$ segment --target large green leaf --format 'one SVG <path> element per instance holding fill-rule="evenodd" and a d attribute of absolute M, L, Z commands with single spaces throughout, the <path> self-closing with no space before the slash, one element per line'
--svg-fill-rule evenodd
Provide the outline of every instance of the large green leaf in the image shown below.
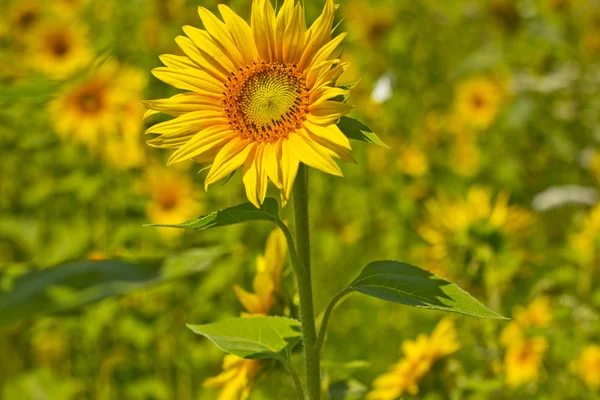
<path fill-rule="evenodd" d="M 376 261 L 367 265 L 361 273 L 348 288 L 365 294 L 385 300 L 412 306 L 445 311 L 450 311 L 479 317 L 505 319 L 502 316 L 488 309 L 469 294 L 457 286 L 429 272 L 405 263 L 393 261 Z"/>
<path fill-rule="evenodd" d="M 233 318 L 210 324 L 200 325 L 187 325 L 193 332 L 206 337 L 218 346 L 222 351 L 241 357 L 251 359 L 273 358 L 281 360 L 288 359 L 291 349 L 297 344 L 301 337 L 301 325 L 299 321 L 290 318 L 262 316 L 263 317 L 239 318 Z"/>
<path fill-rule="evenodd" d="M 192 249 L 180 255 L 161 261 L 152 261 L 137 263 L 120 260 L 78 261 L 34 271 L 18 277 L 11 276 L 7 273 L 0 275 L 0 282 L 5 290 L 0 292 L 0 324 L 7 324 L 23 319 L 50 313 L 70 311 L 78 307 L 112 296 L 120 295 L 139 289 L 145 288 L 171 280 L 189 276 L 202 272 L 212 265 L 216 258 L 223 254 L 221 248 L 209 248 L 207 249 Z"/>
<path fill-rule="evenodd" d="M 200 230 L 237 224 L 245 221 L 260 220 L 275 222 L 279 221 L 278 204 L 276 200 L 272 198 L 266 198 L 260 209 L 256 208 L 252 203 L 248 202 L 216 211 L 204 216 L 198 217 L 180 224 L 171 225 L 159 224 L 146 225 L 151 226 L 180 228 Z"/>
<path fill-rule="evenodd" d="M 361 122 L 355 119 L 348 117 L 342 116 L 337 124 L 338 127 L 347 138 L 361 141 L 382 146 L 388 148 L 389 148 L 370 128 Z"/>

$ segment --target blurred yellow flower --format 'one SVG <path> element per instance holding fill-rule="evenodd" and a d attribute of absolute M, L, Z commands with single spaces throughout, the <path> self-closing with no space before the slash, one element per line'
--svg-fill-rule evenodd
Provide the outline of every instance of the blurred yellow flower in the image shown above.
<path fill-rule="evenodd" d="M 174 169 L 167 169 L 154 166 L 148 168 L 142 186 L 142 190 L 151 195 L 151 198 L 146 208 L 146 214 L 151 222 L 157 224 L 177 224 L 198 216 L 202 214 L 203 210 L 203 205 L 198 198 L 198 194 L 194 189 L 194 184 L 185 172 Z M 166 236 L 175 236 L 181 233 L 181 230 L 169 228 L 161 228 L 160 232 Z"/>
<path fill-rule="evenodd" d="M 168 164 L 189 160 L 212 164 L 205 181 L 206 188 L 243 166 L 243 181 L 248 199 L 257 207 L 264 201 L 269 180 L 279 189 L 283 205 L 289 198 L 300 162 L 332 175 L 343 176 L 334 158 L 354 162 L 349 141 L 336 125 L 338 119 L 353 109 L 350 105 L 332 100 L 336 96 L 348 94 L 348 90 L 333 86 L 348 65 L 331 56 L 346 34 L 331 37 L 335 10 L 334 0 L 326 0 L 324 11 L 307 31 L 302 5 L 292 0 L 285 0 L 277 14 L 269 0 L 253 0 L 251 26 L 224 4 L 218 5 L 224 22 L 204 7 L 199 7 L 198 11 L 206 30 L 184 26 L 187 37 L 179 36 L 176 41 L 186 56 L 164 55 L 160 58 L 166 66 L 152 70 L 157 79 L 187 92 L 169 98 L 143 102 L 149 110 L 168 114 L 176 118 L 152 126 L 146 132 L 160 135 L 148 142 L 151 146 L 175 149 Z"/>
<path fill-rule="evenodd" d="M 101 154 L 117 166 L 130 166 L 142 164 L 143 156 L 138 137 L 141 126 L 140 117 L 143 113 L 143 109 L 139 104 L 146 81 L 143 73 L 139 70 L 109 61 L 101 66 L 82 82 L 69 86 L 55 99 L 48 106 L 55 130 L 61 138 L 85 145 L 92 152 Z"/>
<path fill-rule="evenodd" d="M 43 15 L 43 11 L 38 0 L 24 0 L 16 2 L 9 12 L 9 18 L 11 25 L 11 32 L 18 38 L 23 35 L 26 35 L 31 33 L 39 23 Z"/>
<path fill-rule="evenodd" d="M 545 328 L 549 327 L 552 321 L 552 312 L 550 298 L 546 296 L 541 296 L 533 300 L 526 308 L 520 307 L 516 307 L 513 313 L 515 322 L 517 322 L 520 326 L 525 327 L 531 326 L 536 327 Z"/>
<path fill-rule="evenodd" d="M 591 267 L 597 264 L 598 259 L 597 255 L 598 253 L 600 233 L 600 203 L 591 208 L 588 214 L 582 224 L 581 228 L 576 232 L 570 236 L 569 240 L 570 246 L 572 249 L 572 255 L 577 264 L 583 267 Z"/>
<path fill-rule="evenodd" d="M 287 243 L 282 230 L 276 229 L 268 237 L 264 255 L 257 258 L 256 274 L 253 281 L 253 285 L 254 293 L 250 293 L 243 289 L 237 285 L 234 286 L 234 290 L 240 302 L 249 315 L 267 315 L 270 311 L 275 302 L 275 295 L 279 292 L 281 275 L 283 267 L 287 254 Z"/>
<path fill-rule="evenodd" d="M 475 77 L 458 84 L 455 95 L 454 112 L 457 118 L 469 126 L 476 129 L 487 129 L 495 120 L 500 110 L 505 93 L 505 90 L 499 82 L 491 78 L 490 77 Z"/>
<path fill-rule="evenodd" d="M 415 145 L 405 145 L 398 150 L 399 152 L 398 166 L 401 171 L 406 174 L 415 177 L 419 177 L 425 175 L 429 169 L 429 164 L 427 156 L 422 150 L 421 148 Z"/>
<path fill-rule="evenodd" d="M 464 198 L 445 195 L 440 195 L 425 202 L 425 220 L 416 230 L 427 243 L 427 247 L 420 250 L 417 254 L 425 268 L 441 275 L 451 278 L 468 266 L 475 269 L 471 273 L 476 273 L 481 264 L 493 263 L 498 254 L 507 251 L 517 254 L 520 250 L 518 241 L 532 224 L 533 218 L 531 213 L 517 206 L 509 206 L 509 196 L 501 191 L 493 201 L 491 188 L 472 186 Z"/>
<path fill-rule="evenodd" d="M 509 347 L 518 343 L 525 339 L 525 332 L 529 327 L 544 328 L 549 328 L 553 318 L 550 298 L 546 296 L 541 296 L 536 298 L 526 307 L 518 306 L 513 309 L 513 319 L 506 326 L 502 332 L 500 338 L 500 343 L 505 347 Z"/>
<path fill-rule="evenodd" d="M 67 336 L 58 329 L 46 329 L 36 332 L 32 338 L 31 343 L 36 362 L 41 365 L 45 365 L 62 360 L 68 351 L 69 347 L 69 340 Z"/>
<path fill-rule="evenodd" d="M 405 355 L 399 362 L 390 367 L 390 371 L 376 378 L 373 384 L 373 389 L 367 396 L 367 400 L 394 400 L 406 393 L 414 395 L 419 391 L 418 383 L 430 370 L 436 361 L 457 351 L 460 347 L 457 337 L 457 332 L 452 320 L 445 318 L 438 323 L 430 337 L 424 334 L 419 335 L 416 340 L 407 340 L 403 342 L 402 349 Z"/>
<path fill-rule="evenodd" d="M 242 316 L 249 317 L 269 314 L 276 300 L 275 295 L 279 293 L 282 269 L 287 255 L 287 242 L 282 231 L 278 228 L 271 232 L 267 240 L 264 255 L 257 258 L 257 267 L 253 285 L 254 293 L 250 293 L 238 286 L 234 286 L 235 293 L 247 313 L 242 313 Z M 226 355 L 223 364 L 223 372 L 215 377 L 207 379 L 204 383 L 204 387 L 223 387 L 217 400 L 244 400 L 248 397 L 252 384 L 253 378 L 260 369 L 262 363 L 257 360 L 248 360 L 232 355 Z"/>
<path fill-rule="evenodd" d="M 579 357 L 574 363 L 574 368 L 579 377 L 581 378 L 587 387 L 594 390 L 598 390 L 600 387 L 600 345 L 592 344 L 584 348 Z"/>
<path fill-rule="evenodd" d="M 216 376 L 205 380 L 203 384 L 204 387 L 218 387 L 222 388 L 216 400 L 247 400 L 251 387 L 252 380 L 260 368 L 260 361 L 245 359 L 229 354 L 224 357 L 223 364 L 223 372 Z"/>
<path fill-rule="evenodd" d="M 477 144 L 477 136 L 468 131 L 465 131 L 461 134 L 455 136 L 455 140 L 452 147 L 450 157 L 450 164 L 454 171 L 460 175 L 469 177 L 475 175 L 479 170 L 481 154 Z"/>
<path fill-rule="evenodd" d="M 89 0 L 54 0 L 52 5 L 58 14 L 62 16 L 71 16 L 82 10 L 89 2 Z"/>
<path fill-rule="evenodd" d="M 46 74 L 52 78 L 58 79 L 68 77 L 78 70 L 87 65 L 92 60 L 92 54 L 88 46 L 87 35 L 85 31 L 82 27 L 63 21 L 55 21 L 42 23 L 30 40 L 29 51 L 31 55 L 29 62 L 32 68 Z"/>
<path fill-rule="evenodd" d="M 347 26 L 349 27 L 351 35 L 362 42 L 367 46 L 372 47 L 379 45 L 386 34 L 394 25 L 396 21 L 396 10 L 398 9 L 391 4 L 386 4 L 383 2 L 371 2 L 364 0 L 358 0 L 350 3 L 345 9 L 344 16 L 344 20 L 348 22 Z"/>
<path fill-rule="evenodd" d="M 514 388 L 524 384 L 536 381 L 539 377 L 539 370 L 544 354 L 548 347 L 548 342 L 546 338 L 542 337 L 535 337 L 523 340 L 512 345 L 508 348 L 505 357 L 505 368 L 507 385 Z"/>

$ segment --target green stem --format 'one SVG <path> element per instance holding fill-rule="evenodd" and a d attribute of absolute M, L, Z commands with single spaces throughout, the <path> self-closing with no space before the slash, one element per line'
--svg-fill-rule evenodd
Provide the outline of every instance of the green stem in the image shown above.
<path fill-rule="evenodd" d="M 319 331 L 317 342 L 317 350 L 320 354 L 325 338 L 327 327 L 328 321 L 331 313 L 340 300 L 346 295 L 353 292 L 355 290 L 351 288 L 346 288 L 332 299 L 325 310 Z"/>
<path fill-rule="evenodd" d="M 299 377 L 291 364 L 287 359 L 283 359 L 282 361 L 288 371 L 292 377 L 294 381 L 295 386 L 298 392 L 298 395 L 300 400 L 304 400 L 304 392 L 302 384 Z"/>
<path fill-rule="evenodd" d="M 321 400 L 320 367 L 319 350 L 317 346 L 317 338 L 314 312 L 311 273 L 310 248 L 308 199 L 308 170 L 304 164 L 300 164 L 293 190 L 293 197 L 295 216 L 296 240 L 297 255 L 301 264 L 301 268 L 296 268 L 300 305 L 300 314 L 302 326 L 304 350 L 306 381 L 308 400 Z"/>

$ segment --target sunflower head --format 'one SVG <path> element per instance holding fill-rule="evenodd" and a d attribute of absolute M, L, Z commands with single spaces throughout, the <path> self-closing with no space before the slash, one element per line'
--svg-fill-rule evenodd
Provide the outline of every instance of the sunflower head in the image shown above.
<path fill-rule="evenodd" d="M 335 8 L 332 0 L 327 0 L 323 11 L 310 28 L 306 28 L 302 6 L 293 0 L 286 0 L 277 14 L 268 0 L 254 0 L 250 26 L 225 5 L 218 6 L 223 21 L 203 7 L 198 8 L 205 30 L 187 26 L 183 28 L 186 35 L 175 39 L 185 56 L 163 55 L 161 59 L 165 66 L 154 70 L 153 74 L 162 81 L 185 91 L 171 98 L 143 102 L 149 110 L 147 116 L 161 111 L 176 118 L 153 126 L 146 132 L 159 135 L 148 142 L 151 146 L 174 149 L 169 164 L 186 160 L 211 164 L 205 183 L 206 187 L 243 166 L 243 181 L 248 199 L 258 207 L 264 201 L 269 181 L 280 190 L 283 204 L 288 200 L 300 162 L 331 174 L 341 176 L 341 171 L 334 158 L 354 162 L 348 140 L 335 124 L 351 107 L 337 99 L 347 98 L 348 90 L 336 86 L 337 80 L 347 67 L 334 53 L 345 34 L 331 38 Z"/>
<path fill-rule="evenodd" d="M 140 103 L 145 82 L 144 76 L 139 70 L 108 61 L 83 80 L 79 80 L 64 88 L 58 96 L 49 103 L 48 108 L 54 124 L 55 131 L 61 138 L 85 145 L 90 151 L 102 155 L 112 164 L 118 167 L 128 167 L 140 165 L 143 160 L 143 147 L 138 141 L 143 111 Z"/>
<path fill-rule="evenodd" d="M 505 94 L 505 90 L 499 82 L 493 79 L 486 77 L 475 77 L 460 83 L 457 87 L 455 99 L 455 116 L 457 120 L 469 127 L 477 129 L 487 129 L 495 120 L 500 110 Z"/>
<path fill-rule="evenodd" d="M 150 195 L 150 200 L 147 205 L 146 214 L 151 222 L 157 224 L 162 224 L 169 223 L 173 221 L 183 221 L 189 219 L 202 213 L 203 208 L 198 195 L 194 190 L 193 183 L 185 173 L 176 169 L 166 169 L 158 167 L 152 167 L 147 170 L 144 182 L 141 186 L 143 191 Z M 174 236 L 182 232 L 179 230 L 163 228 L 159 231 L 166 236 Z"/>

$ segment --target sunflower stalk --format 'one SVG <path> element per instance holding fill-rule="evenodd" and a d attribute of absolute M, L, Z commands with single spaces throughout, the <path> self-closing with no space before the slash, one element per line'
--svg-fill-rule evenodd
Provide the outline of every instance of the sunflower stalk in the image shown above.
<path fill-rule="evenodd" d="M 296 235 L 296 246 L 298 258 L 301 268 L 296 268 L 299 295 L 300 299 L 300 312 L 302 327 L 304 350 L 307 399 L 312 400 L 321 400 L 320 365 L 320 355 L 317 337 L 314 312 L 311 273 L 310 245 L 308 201 L 308 171 L 306 165 L 300 164 L 296 180 L 293 189 L 293 195 Z"/>

